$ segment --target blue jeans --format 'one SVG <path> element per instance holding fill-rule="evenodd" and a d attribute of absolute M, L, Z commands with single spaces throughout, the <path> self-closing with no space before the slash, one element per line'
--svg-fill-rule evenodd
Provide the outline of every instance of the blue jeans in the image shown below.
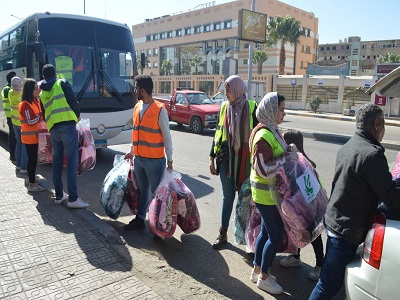
<path fill-rule="evenodd" d="M 138 217 L 144 220 L 146 217 L 146 215 L 150 201 L 150 199 L 157 188 L 162 178 L 162 176 L 166 168 L 166 159 L 164 158 L 156 159 L 146 158 L 138 156 L 134 156 L 134 170 L 137 181 L 138 188 L 140 192 L 139 195 Z"/>
<path fill-rule="evenodd" d="M 72 202 L 76 201 L 78 197 L 77 188 L 77 179 L 78 157 L 78 134 L 75 124 L 70 124 L 66 125 L 60 125 L 53 127 L 50 131 L 50 136 L 52 147 L 52 152 L 53 162 L 52 166 L 53 174 L 53 182 L 57 199 L 61 199 L 63 195 L 63 189 L 62 176 L 64 157 L 64 151 L 66 156 L 67 162 L 66 173 L 67 171 L 67 187 L 69 195 L 69 201 Z"/>
<path fill-rule="evenodd" d="M 320 277 L 314 289 L 311 294 L 309 299 L 315 300 L 316 299 L 330 299 L 338 293 L 343 283 L 346 266 L 354 256 L 358 247 L 358 245 L 353 244 L 341 238 L 337 238 L 328 236 L 327 238 L 326 253 Z"/>
<path fill-rule="evenodd" d="M 221 227 L 225 229 L 229 228 L 229 221 L 232 213 L 233 205 L 236 193 L 235 188 L 235 183 L 233 171 L 230 177 L 225 176 L 229 166 L 229 161 L 224 161 L 219 166 L 220 178 L 222 186 L 223 201 L 222 206 L 221 223 Z"/>
<path fill-rule="evenodd" d="M 21 136 L 21 127 L 19 126 L 13 125 L 13 127 L 16 139 L 16 145 L 15 154 L 16 162 L 16 166 L 21 168 L 21 170 L 27 170 L 27 167 L 28 159 L 25 145 L 22 143 Z"/>
<path fill-rule="evenodd" d="M 279 247 L 283 241 L 284 235 L 284 225 L 278 210 L 275 205 L 264 205 L 255 203 L 255 204 L 261 215 L 261 227 L 259 235 L 258 235 L 255 247 L 255 254 L 253 264 L 261 267 L 261 272 L 267 275 L 269 268 L 270 268 L 275 257 Z"/>

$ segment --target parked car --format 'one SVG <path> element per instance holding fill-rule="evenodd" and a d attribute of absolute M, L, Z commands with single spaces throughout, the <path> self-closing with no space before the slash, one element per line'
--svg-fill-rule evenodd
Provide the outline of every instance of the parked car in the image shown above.
<path fill-rule="evenodd" d="M 347 265 L 345 276 L 345 285 L 347 297 L 350 300 L 379 299 L 383 300 L 400 299 L 400 290 L 398 273 L 400 270 L 400 258 L 399 254 L 400 236 L 400 215 L 395 215 L 384 205 L 380 205 L 376 214 L 372 225 L 363 244 L 359 246 L 356 257 Z M 400 68 L 397 68 L 379 81 L 366 92 L 378 92 L 383 96 L 400 98 L 400 89 L 398 83 L 400 79 Z"/>

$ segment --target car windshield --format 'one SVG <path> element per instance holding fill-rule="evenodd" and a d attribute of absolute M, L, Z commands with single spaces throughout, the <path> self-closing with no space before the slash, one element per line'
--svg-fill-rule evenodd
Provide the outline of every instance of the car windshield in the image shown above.
<path fill-rule="evenodd" d="M 190 104 L 196 105 L 209 104 L 213 104 L 213 101 L 204 93 L 187 93 L 186 95 L 190 102 Z"/>

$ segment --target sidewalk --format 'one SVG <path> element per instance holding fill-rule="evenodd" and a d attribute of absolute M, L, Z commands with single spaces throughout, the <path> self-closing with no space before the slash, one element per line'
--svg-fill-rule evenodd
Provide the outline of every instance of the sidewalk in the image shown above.
<path fill-rule="evenodd" d="M 0 177 L 1 182 L 0 203 L 0 299 L 163 299 L 159 295 L 133 275 L 132 271 L 133 263 L 132 255 L 125 242 L 112 227 L 102 221 L 90 211 L 84 209 L 72 210 L 63 205 L 54 205 L 52 197 L 50 183 L 43 178 L 38 179 L 49 191 L 28 194 L 25 185 L 25 177 L 15 173 L 15 167 L 8 159 L 8 153 L 0 146 Z"/>

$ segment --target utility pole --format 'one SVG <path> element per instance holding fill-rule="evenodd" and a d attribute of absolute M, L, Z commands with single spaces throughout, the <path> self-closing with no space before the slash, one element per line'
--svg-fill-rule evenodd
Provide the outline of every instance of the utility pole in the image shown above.
<path fill-rule="evenodd" d="M 252 69 L 253 65 L 252 61 L 253 51 L 253 41 L 251 41 L 249 47 L 249 51 L 248 70 L 248 75 L 247 94 L 247 98 L 249 99 L 251 98 L 251 94 L 252 76 Z M 251 11 L 254 11 L 255 9 L 255 0 L 252 0 L 251 7 Z"/>

